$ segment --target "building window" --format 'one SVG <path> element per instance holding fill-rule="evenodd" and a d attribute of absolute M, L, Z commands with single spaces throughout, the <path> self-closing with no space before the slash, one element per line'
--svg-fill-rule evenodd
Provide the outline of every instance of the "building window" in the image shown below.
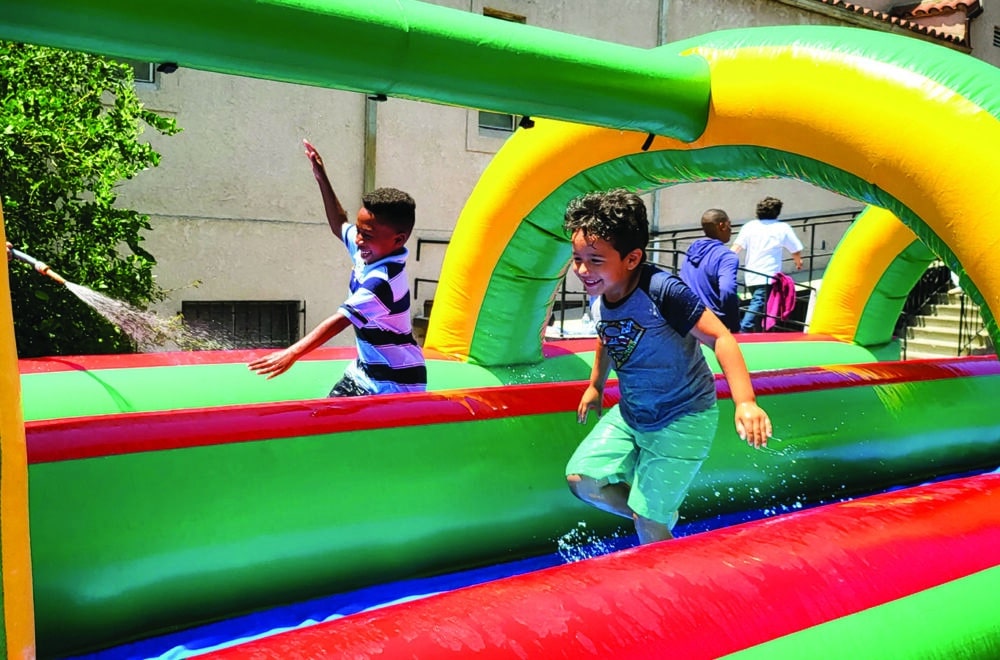
<path fill-rule="evenodd" d="M 484 111 L 478 111 L 478 125 L 481 134 L 490 135 L 494 134 L 490 132 L 498 131 L 508 133 L 512 133 L 516 127 L 516 118 L 514 115 Z"/>
<path fill-rule="evenodd" d="M 514 115 L 485 111 L 478 111 L 478 119 L 479 135 L 486 137 L 505 137 L 513 133 L 517 127 L 519 118 Z M 527 17 L 487 7 L 482 10 L 484 16 L 517 23 L 525 24 Z"/>
<path fill-rule="evenodd" d="M 135 83 L 147 83 L 151 84 L 156 82 L 155 78 L 156 72 L 156 63 L 152 62 L 122 58 L 118 58 L 115 60 L 132 68 Z"/>
<path fill-rule="evenodd" d="M 1000 47 L 1000 26 L 994 26 L 993 33 L 993 45 L 996 47 Z"/>
<path fill-rule="evenodd" d="M 206 335 L 206 339 L 214 339 L 233 348 L 283 348 L 289 346 L 300 338 L 301 318 L 304 314 L 304 305 L 299 301 L 287 301 L 183 301 L 181 312 L 185 325 L 197 333 Z"/>

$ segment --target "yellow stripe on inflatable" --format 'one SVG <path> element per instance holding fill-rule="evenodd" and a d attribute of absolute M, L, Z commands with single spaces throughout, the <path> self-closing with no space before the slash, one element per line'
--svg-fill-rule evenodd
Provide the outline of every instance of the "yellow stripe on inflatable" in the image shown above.
<path fill-rule="evenodd" d="M 848 342 L 853 341 L 866 306 L 882 276 L 897 257 L 919 237 L 890 212 L 877 207 L 869 207 L 865 213 L 865 220 L 855 224 L 838 245 L 834 257 L 826 271 L 810 325 L 810 333 L 830 336 Z"/>
<path fill-rule="evenodd" d="M 34 613 L 30 550 L 26 446 L 20 395 L 20 380 L 14 336 L 13 332 L 3 332 L 0 344 L 0 560 L 2 567 L 3 624 L 5 628 L 4 658 L 35 658 L 34 628 Z M 8 274 L 5 268 L 0 277 L 0 327 L 14 328 Z M 0 209 L 0 240 L 5 241 L 2 209 Z"/>

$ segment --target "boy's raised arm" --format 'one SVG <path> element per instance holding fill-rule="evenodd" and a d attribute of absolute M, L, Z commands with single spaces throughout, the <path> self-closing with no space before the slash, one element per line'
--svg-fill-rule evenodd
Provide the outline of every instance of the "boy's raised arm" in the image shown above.
<path fill-rule="evenodd" d="M 344 225 L 348 222 L 348 218 L 329 180 L 322 158 L 313 145 L 304 139 L 303 143 L 306 154 L 312 166 L 313 172 L 320 189 L 329 226 L 338 240 L 342 240 Z"/>

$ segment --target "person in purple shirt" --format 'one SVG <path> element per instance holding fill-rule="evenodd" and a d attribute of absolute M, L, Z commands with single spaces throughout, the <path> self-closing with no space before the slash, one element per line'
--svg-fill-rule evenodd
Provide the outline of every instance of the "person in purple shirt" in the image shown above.
<path fill-rule="evenodd" d="M 731 239 L 732 230 L 730 218 L 725 211 L 718 209 L 708 209 L 702 216 L 701 225 L 706 237 L 695 241 L 689 248 L 679 273 L 681 278 L 696 294 L 705 306 L 714 312 L 728 329 L 735 334 L 740 327 L 737 273 L 739 265 L 739 257 L 725 245 Z"/>

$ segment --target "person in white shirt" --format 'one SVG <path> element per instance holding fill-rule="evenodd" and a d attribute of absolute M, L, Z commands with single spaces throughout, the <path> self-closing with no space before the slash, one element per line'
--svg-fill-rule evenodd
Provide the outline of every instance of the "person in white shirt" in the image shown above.
<path fill-rule="evenodd" d="M 751 294 L 751 301 L 740 323 L 740 332 L 760 332 L 764 314 L 774 275 L 782 271 L 783 250 L 787 250 L 793 258 L 796 270 L 801 270 L 803 245 L 791 227 L 778 220 L 783 204 L 780 199 L 768 196 L 758 202 L 756 209 L 757 218 L 745 224 L 741 229 L 734 243 L 733 250 L 738 256 L 745 251 L 745 283 Z"/>

